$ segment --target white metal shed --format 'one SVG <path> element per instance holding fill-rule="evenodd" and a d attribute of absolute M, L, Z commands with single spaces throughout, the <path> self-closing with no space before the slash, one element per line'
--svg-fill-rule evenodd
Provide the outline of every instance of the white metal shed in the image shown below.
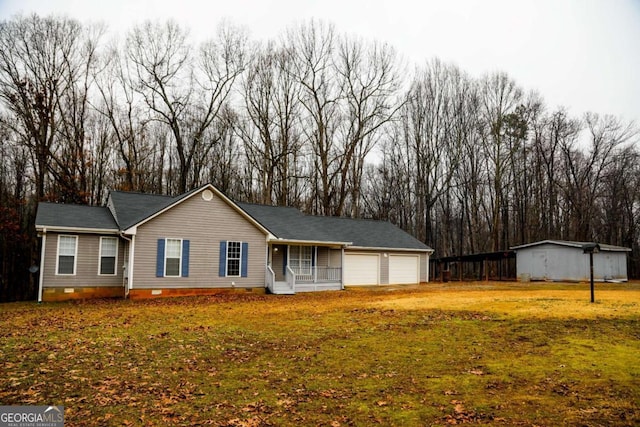
<path fill-rule="evenodd" d="M 584 253 L 583 246 L 591 242 L 584 242 L 553 240 L 545 240 L 513 247 L 516 252 L 516 262 L 517 276 L 520 281 L 539 280 L 562 281 L 590 281 L 589 255 Z M 627 253 L 632 249 L 624 247 L 603 244 L 599 244 L 600 251 L 594 254 L 594 281 L 627 281 Z"/>

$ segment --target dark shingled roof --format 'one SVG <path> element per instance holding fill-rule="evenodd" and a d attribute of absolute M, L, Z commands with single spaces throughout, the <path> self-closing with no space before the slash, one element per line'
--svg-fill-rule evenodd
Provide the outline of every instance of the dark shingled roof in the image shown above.
<path fill-rule="evenodd" d="M 35 224 L 39 227 L 70 227 L 82 229 L 101 229 L 118 231 L 118 227 L 108 208 L 82 205 L 61 204 L 42 202 L 38 204 Z"/>
<path fill-rule="evenodd" d="M 115 211 L 117 221 L 123 231 L 124 230 L 134 225 L 173 203 L 180 199 L 170 196 L 129 192 L 111 191 L 109 195 Z"/>
<path fill-rule="evenodd" d="M 431 250 L 431 248 L 425 244 L 398 227 L 386 221 L 382 221 L 346 218 L 338 217 L 313 217 L 318 219 L 323 226 L 329 227 L 336 236 L 343 236 L 343 239 L 352 242 L 353 246 L 379 248 L 413 249 L 420 250 Z"/>
<path fill-rule="evenodd" d="M 237 202 L 235 203 L 275 236 L 279 238 L 293 240 L 321 241 L 344 242 L 350 241 L 340 238 L 335 238 L 331 231 L 323 227 L 318 226 L 311 221 L 316 217 L 307 217 L 298 210 L 291 207 L 280 207 Z"/>
<path fill-rule="evenodd" d="M 303 214 L 295 208 L 287 207 L 280 207 L 243 203 L 236 203 L 246 212 L 278 238 L 289 240 L 300 240 L 324 242 L 345 242 L 359 247 L 431 250 L 428 246 L 389 222 L 335 217 L 312 216 Z"/>

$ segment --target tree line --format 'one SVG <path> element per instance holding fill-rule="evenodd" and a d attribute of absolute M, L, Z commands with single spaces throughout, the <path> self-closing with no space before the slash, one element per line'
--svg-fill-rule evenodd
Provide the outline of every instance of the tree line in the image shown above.
<path fill-rule="evenodd" d="M 277 40 L 253 41 L 243 29 L 225 21 L 218 25 L 207 42 L 192 43 L 187 30 L 174 22 L 147 22 L 114 39 L 107 36 L 105 27 L 56 16 L 19 15 L 0 22 L 0 296 L 4 299 L 32 298 L 37 277 L 28 270 L 40 257 L 33 224 L 38 201 L 102 205 L 110 189 L 176 195 L 208 182 L 238 201 L 294 206 L 309 214 L 375 218 L 393 222 L 435 249 L 437 256 L 504 250 L 513 245 L 544 239 L 590 240 L 632 247 L 629 275 L 640 278 L 640 169 L 637 127 L 618 118 L 589 113 L 574 118 L 563 108 L 549 109 L 540 94 L 525 91 L 506 74 L 498 71 L 475 79 L 456 66 L 434 59 L 416 66 L 406 63 L 391 45 L 338 33 L 330 23 L 311 21 L 288 28 Z"/>

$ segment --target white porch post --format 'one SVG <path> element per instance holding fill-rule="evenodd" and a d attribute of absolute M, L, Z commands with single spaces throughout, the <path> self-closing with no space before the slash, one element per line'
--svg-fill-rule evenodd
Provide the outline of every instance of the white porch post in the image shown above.
<path fill-rule="evenodd" d="M 341 283 L 340 285 L 342 290 L 344 290 L 344 281 L 345 261 L 345 257 L 344 246 L 342 246 L 341 249 Z"/>
<path fill-rule="evenodd" d="M 270 243 L 268 242 L 267 241 L 266 248 L 266 262 L 267 266 L 273 265 L 272 264 L 272 255 L 273 249 Z"/>
<path fill-rule="evenodd" d="M 265 277 L 265 288 L 269 287 L 269 282 L 267 279 L 267 275 L 269 271 L 269 268 L 272 264 L 272 249 L 269 242 L 267 240 L 266 245 L 266 252 L 265 256 L 266 260 Z M 272 279 L 275 281 L 275 278 Z"/>
<path fill-rule="evenodd" d="M 313 266 L 313 275 L 314 273 L 313 282 L 316 283 L 317 283 L 317 266 L 318 262 L 317 255 L 317 246 L 313 246 L 313 250 L 314 252 L 312 262 Z"/>

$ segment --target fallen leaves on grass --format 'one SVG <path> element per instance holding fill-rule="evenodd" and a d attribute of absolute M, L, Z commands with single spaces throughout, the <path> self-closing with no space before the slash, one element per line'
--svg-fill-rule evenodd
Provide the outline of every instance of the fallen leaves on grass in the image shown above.
<path fill-rule="evenodd" d="M 512 318 L 505 307 L 522 302 L 512 288 L 506 300 L 499 289 L 486 291 L 486 301 L 501 303 L 500 315 L 476 305 L 458 310 L 449 305 L 457 295 L 450 293 L 438 307 L 424 308 L 424 301 L 431 301 L 436 292 L 427 286 L 391 292 L 382 290 L 305 294 L 284 298 L 243 293 L 206 297 L 135 301 L 95 301 L 37 305 L 23 303 L 0 306 L 0 372 L 0 401 L 4 404 L 42 404 L 50 402 L 64 404 L 66 425 L 209 425 L 226 426 L 313 425 L 368 425 L 489 424 L 554 425 L 561 416 L 571 416 L 567 423 L 577 423 L 587 416 L 593 425 L 637 425 L 640 419 L 636 381 L 640 373 L 637 369 L 639 309 L 633 304 L 614 319 Z M 582 366 L 585 358 L 599 362 Z M 527 396 L 527 407 L 522 406 L 522 396 Z M 460 298 L 467 298 L 467 292 L 460 290 Z M 521 287 L 524 299 L 528 288 Z"/>
<path fill-rule="evenodd" d="M 506 419 L 502 417 L 496 417 L 492 415 L 481 413 L 465 408 L 463 401 L 457 400 L 453 400 L 449 402 L 453 407 L 453 414 L 447 414 L 443 419 L 448 425 L 454 425 L 472 423 L 476 424 L 489 421 L 505 423 Z"/>

